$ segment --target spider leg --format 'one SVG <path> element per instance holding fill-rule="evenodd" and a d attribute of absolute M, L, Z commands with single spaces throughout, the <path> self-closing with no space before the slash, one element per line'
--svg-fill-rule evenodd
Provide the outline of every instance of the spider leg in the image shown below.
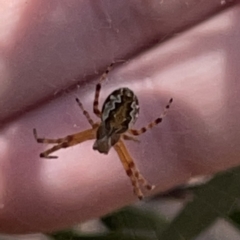
<path fill-rule="evenodd" d="M 94 124 L 93 128 L 71 135 L 66 136 L 65 138 L 61 138 L 62 141 L 60 142 L 52 142 L 55 140 L 53 139 L 39 139 L 40 144 L 41 143 L 58 143 L 58 144 L 47 150 L 41 153 L 40 152 L 40 157 L 43 158 L 57 158 L 57 156 L 48 156 L 52 153 L 62 148 L 68 148 L 68 147 L 76 145 L 86 141 L 89 140 L 95 139 L 96 131 L 98 127 L 98 124 Z M 34 134 L 35 136 L 36 131 L 35 129 Z M 54 139 L 56 140 L 58 141 L 58 139 Z M 36 138 L 37 139 L 38 141 L 38 138 Z"/>
<path fill-rule="evenodd" d="M 126 140 L 130 140 L 140 143 L 140 140 L 133 136 L 127 135 L 128 134 L 123 134 L 123 139 Z"/>
<path fill-rule="evenodd" d="M 93 105 L 93 110 L 94 114 L 98 117 L 101 117 L 101 111 L 99 109 L 99 97 L 101 89 L 101 84 L 106 78 L 111 69 L 112 69 L 113 63 L 109 65 L 105 72 L 104 72 L 100 78 L 99 82 L 97 83 L 95 91 L 95 95 Z"/>
<path fill-rule="evenodd" d="M 140 200 L 144 197 L 143 196 L 142 192 L 139 186 L 139 182 L 140 183 L 149 190 L 151 190 L 155 187 L 148 184 L 148 183 L 144 178 L 136 167 L 125 145 L 122 140 L 119 140 L 114 146 L 114 148 L 118 154 L 119 157 L 122 163 L 127 174 L 130 178 L 133 186 L 134 192 L 138 197 Z"/>
<path fill-rule="evenodd" d="M 146 180 L 138 170 L 135 170 L 135 176 L 142 185 L 148 190 L 153 190 L 155 187 L 155 185 L 153 185 L 149 184 Z"/>
<path fill-rule="evenodd" d="M 134 171 L 135 176 L 138 180 L 147 190 L 151 190 L 155 188 L 155 186 L 154 185 L 150 185 L 144 178 L 136 168 L 137 167 L 133 166 L 131 167 L 135 170 Z M 126 134 L 123 134 L 123 139 L 126 140 L 132 140 L 136 142 L 140 143 L 140 140 L 133 136 L 130 136 Z"/>
<path fill-rule="evenodd" d="M 39 143 L 45 143 L 49 144 L 60 143 L 64 142 L 66 139 L 66 138 L 50 139 L 44 138 L 39 138 L 37 134 L 37 130 L 35 129 L 33 129 L 33 133 L 35 140 Z"/>
<path fill-rule="evenodd" d="M 94 122 L 91 118 L 89 113 L 85 110 L 82 104 L 78 98 L 76 98 L 76 101 L 79 106 L 81 109 L 84 115 L 87 119 L 89 123 L 92 127 L 94 126 Z"/>
<path fill-rule="evenodd" d="M 143 194 L 139 186 L 138 181 L 137 181 L 133 172 L 130 166 L 129 165 L 128 160 L 127 160 L 125 155 L 122 149 L 120 142 L 121 140 L 119 142 L 114 145 L 114 149 L 115 149 L 121 161 L 126 172 L 126 173 L 130 179 L 133 187 L 134 194 L 138 196 L 138 197 L 141 201 L 143 198 Z"/>
<path fill-rule="evenodd" d="M 40 158 L 45 158 L 49 159 L 58 158 L 57 156 L 50 156 L 48 155 L 62 148 L 64 148 L 64 144 L 66 147 L 67 143 L 68 142 L 62 142 L 64 143 L 59 143 L 61 144 L 56 145 L 49 149 L 44 152 L 40 153 Z"/>
<path fill-rule="evenodd" d="M 139 130 L 135 129 L 130 129 L 128 130 L 131 134 L 136 136 L 146 132 L 147 130 L 152 128 L 162 122 L 163 118 L 166 116 L 167 112 L 168 111 L 170 107 L 172 102 L 173 102 L 173 99 L 171 98 L 168 103 L 165 107 L 164 111 L 163 112 L 160 116 L 160 117 L 156 119 L 152 122 L 150 123 L 145 127 L 140 128 Z"/>

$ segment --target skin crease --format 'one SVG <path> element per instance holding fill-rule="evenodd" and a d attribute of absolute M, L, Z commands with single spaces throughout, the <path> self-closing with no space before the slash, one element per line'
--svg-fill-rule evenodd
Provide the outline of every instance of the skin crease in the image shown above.
<path fill-rule="evenodd" d="M 131 185 L 113 148 L 107 156 L 92 150 L 93 141 L 86 142 L 73 148 L 61 150 L 55 153 L 59 159 L 39 159 L 39 153 L 45 150 L 47 146 L 35 143 L 31 129 L 37 128 L 39 137 L 58 138 L 90 127 L 75 101 L 77 95 L 93 118 L 98 119 L 92 112 L 92 107 L 96 78 L 113 60 L 120 59 L 127 60 L 131 55 L 131 60 L 114 67 L 103 87 L 100 97 L 101 104 L 112 90 L 121 87 L 128 87 L 134 91 L 140 102 L 140 115 L 135 127 L 139 128 L 157 117 L 172 96 L 174 101 L 163 123 L 139 137 L 141 143 L 127 142 L 128 149 L 145 178 L 157 186 L 155 192 L 163 192 L 187 181 L 191 177 L 219 172 L 238 165 L 240 161 L 239 143 L 240 139 L 239 126 L 240 105 L 239 96 L 239 71 L 240 52 L 239 41 L 240 33 L 238 25 L 240 18 L 239 4 L 162 44 L 151 44 L 160 36 L 167 36 L 170 28 L 176 31 L 181 27 L 176 21 L 170 19 L 166 13 L 168 9 L 175 9 L 177 17 L 184 10 L 173 1 L 161 6 L 166 12 L 161 17 L 157 16 L 155 2 L 144 6 L 144 10 L 132 1 L 110 3 L 102 1 L 94 6 L 88 2 L 70 1 L 66 4 L 59 5 L 53 0 L 37 5 L 24 1 L 15 1 L 15 5 L 10 7 L 5 1 L 0 1 L 2 14 L 0 43 L 2 59 L 1 63 L 0 98 L 2 124 L 0 138 L 1 143 L 0 156 L 0 231 L 7 233 L 45 232 L 63 228 L 110 212 L 138 200 L 133 194 Z M 52 99 L 61 89 L 76 84 L 80 79 L 79 88 L 63 92 L 56 98 Z M 201 8 L 204 17 L 211 7 L 213 11 L 220 6 L 209 6 L 207 4 Z M 153 26 L 153 22 L 166 29 L 160 34 L 150 35 L 159 28 Z M 89 22 L 85 24 L 76 20 L 74 10 L 79 8 L 79 18 Z M 129 25 L 129 23 L 141 23 L 141 17 L 146 23 L 141 30 L 138 25 Z M 116 17 L 115 9 L 121 9 L 121 14 Z M 195 1 L 188 1 L 190 8 Z M 182 26 L 187 25 L 184 19 Z M 150 34 L 148 28 L 153 27 Z M 134 41 L 137 35 L 139 41 Z M 147 46 L 144 52 L 142 46 Z M 165 25 L 169 22 L 169 28 Z"/>

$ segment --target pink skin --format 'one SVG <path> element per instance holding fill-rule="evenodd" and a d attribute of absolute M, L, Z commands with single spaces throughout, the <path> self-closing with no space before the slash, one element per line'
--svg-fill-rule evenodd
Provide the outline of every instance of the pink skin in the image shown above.
<path fill-rule="evenodd" d="M 191 25 L 193 20 L 200 19 L 220 8 L 220 1 L 209 1 L 204 4 L 197 4 L 198 1 L 183 1 L 181 7 L 174 1 L 168 1 L 158 4 L 153 1 L 138 3 L 134 1 L 101 1 L 97 2 L 70 0 L 64 3 L 55 0 L 41 1 L 14 1 L 15 5 L 8 6 L 11 2 L 0 0 L 1 15 L 1 58 L 0 117 L 2 124 L 0 138 L 0 231 L 8 233 L 21 233 L 50 231 L 66 227 L 110 212 L 138 200 L 133 194 L 131 185 L 116 154 L 112 148 L 107 156 L 92 150 L 93 141 L 56 152 L 58 159 L 40 159 L 38 154 L 49 147 L 35 142 L 32 132 L 32 128 L 37 128 L 39 136 L 53 138 L 61 137 L 90 127 L 75 101 L 77 95 L 93 118 L 98 119 L 91 111 L 96 80 L 94 76 L 104 70 L 115 59 L 132 60 L 113 69 L 103 87 L 100 97 L 101 103 L 112 90 L 124 86 L 134 90 L 140 100 L 140 115 L 135 127 L 139 128 L 158 116 L 172 96 L 174 101 L 163 123 L 139 137 L 141 143 L 127 142 L 128 147 L 137 165 L 146 179 L 157 186 L 156 192 L 162 192 L 187 181 L 192 177 L 214 173 L 239 165 L 240 161 L 240 102 L 239 65 L 240 59 L 239 32 L 240 10 L 238 5 L 162 44 L 153 46 L 171 32 L 177 32 L 184 27 Z M 65 91 L 52 101 L 54 96 L 64 88 L 72 86 L 73 90 Z M 78 81 L 79 89 L 74 87 Z"/>

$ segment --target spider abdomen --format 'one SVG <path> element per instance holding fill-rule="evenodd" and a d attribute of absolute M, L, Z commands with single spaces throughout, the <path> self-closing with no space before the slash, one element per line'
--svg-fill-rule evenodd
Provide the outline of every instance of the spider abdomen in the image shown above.
<path fill-rule="evenodd" d="M 133 92 L 133 91 L 128 88 L 121 88 L 114 91 L 108 96 L 103 105 L 102 109 L 101 118 L 102 122 L 105 126 L 106 130 L 108 130 L 112 133 L 120 134 L 125 132 L 136 122 L 139 112 L 139 107 L 138 100 L 136 96 Z"/>

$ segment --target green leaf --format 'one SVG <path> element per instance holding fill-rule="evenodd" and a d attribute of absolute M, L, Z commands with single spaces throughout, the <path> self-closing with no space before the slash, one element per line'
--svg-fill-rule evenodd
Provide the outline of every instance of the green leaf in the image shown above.
<path fill-rule="evenodd" d="M 182 211 L 173 221 L 169 226 L 163 233 L 159 235 L 159 239 L 170 240 L 188 240 L 192 239 L 197 236 L 204 230 L 214 223 L 215 220 L 220 217 L 228 218 L 229 214 L 235 205 L 236 203 L 236 199 L 240 197 L 240 167 L 219 174 L 201 188 L 194 191 L 195 195 L 193 201 L 189 202 L 185 208 Z"/>
<path fill-rule="evenodd" d="M 127 207 L 117 212 L 102 218 L 102 221 L 110 230 L 115 231 L 122 231 L 127 229 L 130 230 L 137 232 L 137 230 L 151 232 L 156 232 L 156 230 L 159 234 L 163 229 L 165 229 L 168 224 L 168 222 L 162 217 L 158 214 L 155 214 L 154 212 L 147 210 L 134 207 Z"/>
<path fill-rule="evenodd" d="M 95 234 L 79 234 L 72 231 L 63 231 L 59 232 L 49 235 L 48 236 L 56 240 L 156 240 L 156 237 L 152 238 L 147 236 L 143 236 L 134 234 L 118 233 L 107 233 L 101 234 L 103 233 Z"/>
<path fill-rule="evenodd" d="M 231 212 L 229 216 L 229 219 L 226 219 L 231 223 L 233 223 L 240 231 L 240 210 L 236 210 L 232 212 Z"/>

